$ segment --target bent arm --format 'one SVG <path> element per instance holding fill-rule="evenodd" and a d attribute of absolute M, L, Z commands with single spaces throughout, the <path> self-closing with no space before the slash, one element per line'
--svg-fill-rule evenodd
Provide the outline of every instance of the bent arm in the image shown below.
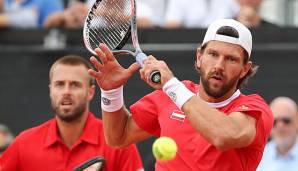
<path fill-rule="evenodd" d="M 233 148 L 240 148 L 245 147 L 252 143 L 256 135 L 256 119 L 252 117 L 241 112 L 234 112 L 227 115 L 211 107 L 198 97 L 194 96 L 183 105 L 182 109 L 186 114 L 194 128 L 204 137 L 212 144 L 221 150 L 227 150 Z"/>
<path fill-rule="evenodd" d="M 131 116 L 130 112 L 127 110 L 125 106 L 123 106 L 120 110 L 113 112 L 107 112 L 103 110 L 102 111 L 102 115 L 104 128 L 105 138 L 107 143 L 112 146 L 117 147 L 124 147 L 128 145 L 145 139 L 150 137 L 151 135 L 150 134 L 146 132 L 138 126 Z"/>
<path fill-rule="evenodd" d="M 156 60 L 153 56 L 147 58 L 144 63 L 144 67 L 140 70 L 141 78 L 145 81 L 151 86 L 156 89 L 160 89 L 161 86 L 163 91 L 167 94 L 177 106 L 179 108 L 187 115 L 187 117 L 196 131 L 202 135 L 205 139 L 216 147 L 221 150 L 227 150 L 233 148 L 238 148 L 245 147 L 252 143 L 256 135 L 256 119 L 244 113 L 240 112 L 234 112 L 227 115 L 221 112 L 214 108 L 210 107 L 207 103 L 197 96 L 187 88 L 184 84 L 174 77 L 172 73 L 167 66 L 165 62 Z M 146 77 L 154 70 L 159 70 L 161 74 L 161 85 L 153 85 Z"/>

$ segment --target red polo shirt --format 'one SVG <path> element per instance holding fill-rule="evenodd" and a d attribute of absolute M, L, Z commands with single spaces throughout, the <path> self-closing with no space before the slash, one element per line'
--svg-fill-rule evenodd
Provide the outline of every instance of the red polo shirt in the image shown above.
<path fill-rule="evenodd" d="M 233 112 L 242 112 L 257 119 L 255 140 L 248 146 L 243 148 L 232 149 L 225 151 L 220 151 L 203 137 L 198 131 L 194 129 L 192 125 L 188 119 L 187 114 L 183 113 L 164 92 L 157 90 L 141 99 L 130 107 L 133 118 L 140 127 L 141 128 L 151 134 L 158 136 L 165 136 L 173 138 L 177 142 L 178 149 L 176 157 L 172 160 L 168 162 L 163 162 L 157 161 L 155 167 L 156 171 L 172 170 L 179 171 L 255 171 L 261 159 L 266 142 L 273 124 L 273 116 L 269 107 L 263 99 L 258 95 L 249 95 L 247 96 L 240 93 L 234 97 L 217 105 L 216 109 L 228 115 Z M 186 87 L 196 94 L 199 90 L 199 86 L 191 82 L 187 81 L 185 83 Z"/>
<path fill-rule="evenodd" d="M 98 119 L 90 112 L 84 129 L 84 130 L 81 136 L 74 146 L 70 149 L 63 143 L 59 135 L 57 127 L 57 123 L 55 119 L 53 119 L 41 125 L 22 132 L 14 141 L 6 151 L 0 160 L 0 171 L 70 171 L 82 163 L 96 156 L 103 156 L 106 160 L 106 165 L 104 171 L 137 171 L 143 168 L 139 154 L 135 145 L 132 145 L 123 149 L 115 149 L 108 146 L 105 142 L 103 131 L 102 121 Z"/>

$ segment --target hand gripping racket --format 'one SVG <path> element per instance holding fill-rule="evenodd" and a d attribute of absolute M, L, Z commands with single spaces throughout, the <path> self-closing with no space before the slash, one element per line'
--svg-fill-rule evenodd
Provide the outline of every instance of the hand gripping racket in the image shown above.
<path fill-rule="evenodd" d="M 143 60 L 148 56 L 143 53 L 138 42 L 137 28 L 136 11 L 136 0 L 96 0 L 95 2 L 89 11 L 84 24 L 83 33 L 83 37 L 86 48 L 93 54 L 96 55 L 95 48 L 98 48 L 99 43 L 103 43 L 107 45 L 112 51 L 114 55 L 123 54 L 129 54 L 135 57 L 136 60 L 141 67 L 143 67 Z M 135 52 L 127 50 L 120 50 L 126 43 L 130 36 L 131 35 L 133 45 Z M 160 72 L 156 70 L 150 74 L 150 78 L 151 82 L 156 83 L 160 83 Z"/>

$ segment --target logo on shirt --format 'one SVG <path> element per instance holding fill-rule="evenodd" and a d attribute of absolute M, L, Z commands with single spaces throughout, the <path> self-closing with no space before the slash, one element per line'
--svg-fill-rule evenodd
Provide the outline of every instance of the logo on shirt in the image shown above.
<path fill-rule="evenodd" d="M 174 110 L 171 115 L 170 118 L 181 122 L 185 122 L 184 121 L 186 117 L 186 115 L 184 114 L 185 113 L 179 110 Z"/>
<path fill-rule="evenodd" d="M 239 109 L 243 110 L 247 110 L 248 108 L 248 107 L 244 105 L 241 105 L 240 107 L 239 105 Z"/>

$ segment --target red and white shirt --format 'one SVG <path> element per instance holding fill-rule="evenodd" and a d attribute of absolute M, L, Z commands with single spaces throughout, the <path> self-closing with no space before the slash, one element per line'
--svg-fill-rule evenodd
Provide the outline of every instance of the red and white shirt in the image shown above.
<path fill-rule="evenodd" d="M 168 162 L 161 162 L 157 161 L 155 166 L 156 171 L 167 170 L 181 170 L 186 171 L 190 170 L 197 171 L 252 171 L 256 169 L 261 159 L 266 142 L 271 130 L 273 121 L 273 116 L 269 107 L 263 99 L 258 95 L 253 94 L 248 96 L 241 94 L 239 90 L 235 92 L 233 96 L 221 103 L 212 103 L 211 105 L 227 115 L 233 112 L 242 112 L 253 117 L 257 120 L 257 128 L 255 140 L 248 146 L 244 148 L 232 149 L 224 152 L 217 149 L 211 144 L 197 131 L 193 127 L 185 114 L 181 111 L 178 108 L 166 94 L 162 90 L 157 90 L 149 94 L 148 94 L 130 107 L 133 118 L 140 128 L 141 128 L 147 132 L 156 136 L 165 136 L 173 138 L 176 142 L 178 146 L 178 151 L 175 159 Z M 184 81 L 185 86 L 197 95 L 197 92 L 200 86 L 189 81 Z"/>

